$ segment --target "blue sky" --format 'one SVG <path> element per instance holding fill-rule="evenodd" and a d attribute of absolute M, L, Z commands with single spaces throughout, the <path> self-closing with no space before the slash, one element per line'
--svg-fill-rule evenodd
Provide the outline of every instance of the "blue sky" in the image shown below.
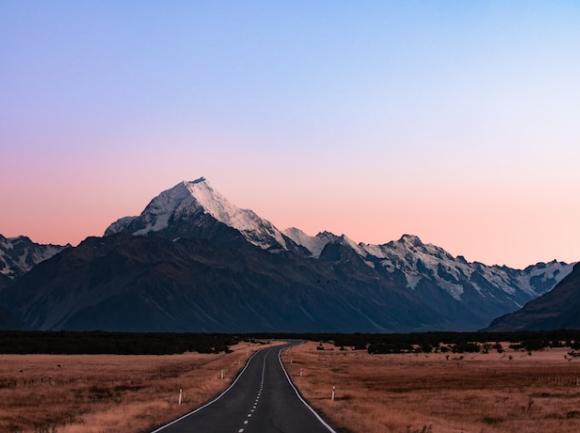
<path fill-rule="evenodd" d="M 6 236 L 25 234 L 40 242 L 75 243 L 89 235 L 100 235 L 114 218 L 139 213 L 151 197 L 181 181 L 204 176 L 236 205 L 252 209 L 282 229 L 294 225 L 312 234 L 325 229 L 368 243 L 383 243 L 409 232 L 472 260 L 521 266 L 542 260 L 578 260 L 580 205 L 576 199 L 580 186 L 580 128 L 577 118 L 580 111 L 580 4 L 572 1 L 539 2 L 533 1 L 366 1 L 348 2 L 308 1 L 283 2 L 263 1 L 0 1 L 0 140 L 5 167 L 0 174 L 0 233 Z"/>

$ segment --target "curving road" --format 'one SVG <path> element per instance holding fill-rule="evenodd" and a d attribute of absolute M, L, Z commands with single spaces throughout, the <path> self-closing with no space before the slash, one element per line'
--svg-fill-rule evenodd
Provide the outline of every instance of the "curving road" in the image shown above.
<path fill-rule="evenodd" d="M 280 361 L 280 351 L 289 346 L 277 346 L 258 351 L 249 361 L 245 368 L 234 383 L 226 392 L 207 404 L 166 425 L 150 433 L 190 433 L 195 432 L 212 433 L 267 433 L 271 432 L 282 433 L 336 433 L 333 429 L 320 418 L 301 398 L 290 381 Z"/>

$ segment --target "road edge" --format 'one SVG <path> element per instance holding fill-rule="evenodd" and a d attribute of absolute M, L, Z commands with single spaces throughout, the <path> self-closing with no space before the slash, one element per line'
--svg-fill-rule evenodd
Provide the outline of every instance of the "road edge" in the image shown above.
<path fill-rule="evenodd" d="M 244 367 L 239 373 L 235 379 L 230 385 L 227 389 L 222 392 L 202 405 L 191 411 L 161 426 L 156 428 L 155 430 L 149 431 L 149 433 L 155 433 L 159 432 L 172 425 L 198 412 L 216 402 L 222 398 L 227 392 L 229 392 L 246 370 L 250 364 L 252 360 L 259 351 L 259 350 L 253 353 L 246 363 Z"/>
<path fill-rule="evenodd" d="M 318 420 L 329 432 L 334 433 L 338 433 L 334 428 L 329 425 L 316 411 L 316 410 L 311 407 L 302 396 L 290 378 L 284 365 L 281 359 L 281 354 L 284 347 L 282 347 L 278 352 L 278 360 L 287 380 L 293 389 L 299 399 L 314 415 Z"/>

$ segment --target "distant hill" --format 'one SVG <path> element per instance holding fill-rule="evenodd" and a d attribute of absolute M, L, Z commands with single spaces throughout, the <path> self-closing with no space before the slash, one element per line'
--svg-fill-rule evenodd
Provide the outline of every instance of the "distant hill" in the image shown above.
<path fill-rule="evenodd" d="M 555 286 L 553 290 L 528 303 L 521 309 L 513 313 L 505 315 L 494 320 L 485 331 L 549 330 L 556 329 L 580 329 L 580 264 L 576 264 L 571 273 Z"/>

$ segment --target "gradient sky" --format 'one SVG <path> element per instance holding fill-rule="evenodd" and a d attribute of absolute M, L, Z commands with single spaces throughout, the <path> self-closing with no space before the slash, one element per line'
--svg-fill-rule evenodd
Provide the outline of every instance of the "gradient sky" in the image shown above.
<path fill-rule="evenodd" d="M 236 206 L 253 210 L 282 229 L 295 225 L 311 235 L 325 229 L 360 242 L 383 244 L 408 232 L 471 261 L 520 267 L 554 259 L 570 262 L 580 260 L 580 2 L 574 1 L 237 1 L 58 1 L 0 0 L 0 234 L 9 237 L 23 234 L 40 243 L 77 243 L 89 235 L 100 235 L 118 217 L 139 214 L 153 196 L 181 181 L 204 177 Z"/>

